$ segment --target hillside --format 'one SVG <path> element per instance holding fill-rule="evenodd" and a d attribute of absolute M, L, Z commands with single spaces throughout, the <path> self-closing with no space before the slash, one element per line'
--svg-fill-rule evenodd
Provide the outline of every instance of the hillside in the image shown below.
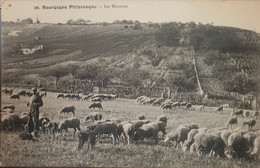
<path fill-rule="evenodd" d="M 245 71 L 250 76 L 254 75 L 248 71 L 258 72 L 258 66 L 259 59 L 257 56 L 259 44 L 259 36 L 254 32 L 235 28 L 196 24 L 192 22 L 188 23 L 173 23 L 160 24 L 154 23 L 119 24 L 64 25 L 50 24 L 27 24 L 3 23 L 3 30 L 3 84 L 20 84 L 24 85 L 29 84 L 37 84 L 36 78 L 42 81 L 42 83 L 53 83 L 53 76 L 62 83 L 60 87 L 66 90 L 72 84 L 74 85 L 77 80 L 93 85 L 93 81 L 98 86 L 109 86 L 116 83 L 132 89 L 131 93 L 136 91 L 132 88 L 137 88 L 141 87 L 146 88 L 152 87 L 157 88 L 161 88 L 169 86 L 175 91 L 182 92 L 195 92 L 199 91 L 195 74 L 192 54 L 194 49 L 198 72 L 202 87 L 205 92 L 215 95 L 221 95 L 226 94 L 225 83 L 215 73 L 218 64 L 223 64 L 225 59 L 216 59 L 223 55 L 230 52 L 229 64 L 224 63 L 229 67 L 233 67 L 235 61 L 239 59 L 239 67 L 236 72 Z M 22 49 L 31 48 L 42 45 L 43 49 L 27 55 L 22 52 Z M 50 74 L 56 67 L 66 67 L 64 71 L 70 70 L 61 76 Z M 85 71 L 93 71 L 92 76 Z M 17 35 L 10 35 L 11 32 L 17 32 Z"/>

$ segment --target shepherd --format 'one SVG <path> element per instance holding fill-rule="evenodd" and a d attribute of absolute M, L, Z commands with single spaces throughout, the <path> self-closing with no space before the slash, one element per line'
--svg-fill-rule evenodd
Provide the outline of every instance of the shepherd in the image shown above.
<path fill-rule="evenodd" d="M 39 94 L 39 92 L 37 92 L 37 88 L 32 88 L 33 95 L 32 96 L 29 103 L 29 118 L 28 123 L 29 133 L 36 132 L 40 131 L 39 130 L 39 108 L 44 105 L 43 104 L 42 98 Z"/>

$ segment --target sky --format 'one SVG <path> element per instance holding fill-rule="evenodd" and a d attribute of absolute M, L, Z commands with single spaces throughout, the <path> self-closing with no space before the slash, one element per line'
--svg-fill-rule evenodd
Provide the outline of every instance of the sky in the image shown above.
<path fill-rule="evenodd" d="M 207 24 L 208 23 L 220 26 L 229 26 L 252 30 L 260 33 L 260 0 L 179 0 L 72 0 L 64 0 L 60 1 L 56 0 L 4 0 L 2 3 L 2 21 L 15 21 L 18 19 L 22 20 L 29 17 L 36 21 L 37 16 L 41 23 L 64 23 L 68 20 L 71 19 L 75 20 L 81 18 L 90 20 L 93 22 L 112 22 L 116 20 L 138 20 L 142 22 L 149 22 L 147 21 L 156 22 L 184 22 L 182 23 L 193 21 L 197 23 Z M 88 9 L 43 9 L 43 6 L 65 6 L 69 7 L 69 5 L 75 5 L 96 6 L 96 8 Z M 112 4 L 127 6 L 126 8 L 112 8 Z M 104 6 L 110 6 L 110 8 L 105 8 Z"/>

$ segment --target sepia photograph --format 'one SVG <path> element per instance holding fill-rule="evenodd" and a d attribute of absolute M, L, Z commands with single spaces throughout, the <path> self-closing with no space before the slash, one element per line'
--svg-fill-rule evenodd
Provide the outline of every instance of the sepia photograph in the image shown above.
<path fill-rule="evenodd" d="M 1 0 L 1 78 L 0 167 L 132 167 L 215 168 L 255 168 L 260 167 L 260 38 L 260 1 L 254 0 L 105 0 Z"/>

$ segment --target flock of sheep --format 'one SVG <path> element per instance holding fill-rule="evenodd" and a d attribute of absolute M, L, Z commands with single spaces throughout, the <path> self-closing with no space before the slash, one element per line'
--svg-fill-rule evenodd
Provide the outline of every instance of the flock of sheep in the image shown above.
<path fill-rule="evenodd" d="M 101 112 L 92 112 L 83 118 L 71 117 L 61 121 L 58 123 L 49 119 L 44 116 L 40 116 L 40 128 L 45 133 L 51 133 L 53 138 L 64 131 L 67 132 L 69 128 L 74 129 L 73 138 L 78 130 L 78 137 L 79 142 L 78 149 L 80 150 L 86 142 L 94 151 L 97 139 L 99 142 L 101 138 L 105 138 L 102 134 L 112 135 L 112 139 L 113 144 L 122 143 L 133 144 L 141 142 L 147 139 L 154 139 L 154 144 L 158 144 L 161 139 L 165 146 L 173 146 L 177 148 L 181 148 L 184 152 L 190 151 L 192 153 L 197 153 L 198 155 L 207 154 L 211 156 L 215 156 L 231 158 L 244 158 L 248 159 L 253 158 L 259 158 L 260 150 L 260 130 L 258 131 L 253 130 L 260 112 L 249 113 L 251 112 L 240 109 L 233 109 L 230 119 L 226 123 L 227 127 L 210 129 L 206 128 L 200 128 L 196 123 L 189 123 L 183 124 L 167 133 L 166 130 L 168 119 L 166 115 L 161 115 L 157 117 L 156 121 L 150 121 L 143 115 L 138 115 L 136 119 L 124 121 L 121 121 L 117 119 L 103 119 Z M 15 106 L 13 105 L 5 105 L 1 111 L 1 124 L 2 128 L 8 131 L 10 130 L 27 129 L 28 114 L 24 114 L 18 115 L 13 113 Z M 143 96 L 136 99 L 136 103 L 145 104 L 160 105 L 160 109 L 170 109 L 174 107 L 180 107 L 191 108 L 192 104 L 185 102 L 175 102 L 170 99 L 166 100 L 159 98 L 150 98 Z M 79 100 L 85 100 L 89 99 L 92 103 L 88 108 L 97 108 L 102 109 L 101 100 L 108 99 L 115 99 L 117 96 L 110 94 L 92 94 L 85 97 L 77 95 L 64 96 L 66 94 L 58 94 L 57 99 L 62 98 L 71 98 Z M 228 126 L 236 126 L 239 115 L 246 117 L 255 117 L 243 123 L 243 126 L 248 125 L 248 130 L 236 127 L 232 129 Z M 74 116 L 76 107 L 72 106 L 69 106 L 61 109 L 58 113 L 67 113 L 72 112 Z M 20 135 L 20 139 L 28 139 L 37 140 L 37 136 L 24 133 Z M 86 131 L 81 129 L 82 122 L 88 123 Z M 196 107 L 196 110 L 204 110 L 204 105 Z M 221 106 L 215 110 L 218 111 L 223 111 L 223 106 Z M 111 139 L 110 135 L 105 137 Z M 5 91 L 2 91 L 6 94 L 10 94 Z M 161 137 L 159 133 L 163 135 Z"/>

